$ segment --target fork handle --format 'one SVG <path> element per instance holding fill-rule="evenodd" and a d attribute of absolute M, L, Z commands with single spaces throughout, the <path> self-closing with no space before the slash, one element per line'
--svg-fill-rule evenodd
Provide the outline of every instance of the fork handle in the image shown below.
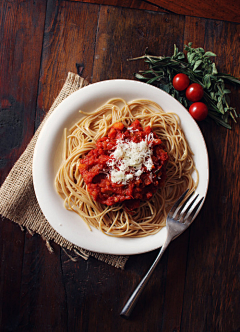
<path fill-rule="evenodd" d="M 120 314 L 122 317 L 127 318 L 129 317 L 139 298 L 142 292 L 150 278 L 154 270 L 161 258 L 166 249 L 171 241 L 172 237 L 168 236 L 159 253 L 152 265 L 144 277 L 134 291 L 125 305 Z"/>

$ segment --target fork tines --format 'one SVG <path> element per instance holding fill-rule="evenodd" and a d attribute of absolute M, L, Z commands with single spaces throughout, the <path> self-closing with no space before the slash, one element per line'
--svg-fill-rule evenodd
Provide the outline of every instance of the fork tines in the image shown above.
<path fill-rule="evenodd" d="M 188 188 L 176 202 L 173 206 L 168 215 L 169 217 L 179 221 L 179 222 L 183 223 L 186 217 L 187 217 L 187 223 L 191 223 L 191 222 L 194 217 L 204 198 L 202 197 L 195 206 L 194 205 L 199 196 L 199 194 L 198 194 L 194 197 L 192 201 L 190 201 L 190 198 L 194 195 L 195 191 L 191 192 L 188 197 L 184 200 L 189 190 Z M 192 210 L 193 205 L 194 207 Z"/>

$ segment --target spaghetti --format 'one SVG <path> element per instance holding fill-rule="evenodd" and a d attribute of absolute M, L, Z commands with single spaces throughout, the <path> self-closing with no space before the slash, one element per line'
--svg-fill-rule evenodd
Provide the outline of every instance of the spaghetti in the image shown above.
<path fill-rule="evenodd" d="M 76 212 L 86 223 L 90 229 L 94 227 L 100 230 L 107 235 L 131 237 L 141 237 L 157 233 L 165 224 L 167 214 L 174 203 L 185 190 L 189 188 L 189 193 L 196 188 L 198 181 L 194 182 L 192 176 L 194 171 L 198 174 L 195 168 L 193 158 L 193 154 L 187 142 L 183 132 L 179 124 L 179 119 L 177 115 L 173 113 L 165 113 L 159 105 L 154 102 L 147 100 L 136 100 L 129 103 L 119 98 L 115 98 L 110 100 L 92 113 L 87 114 L 79 111 L 87 116 L 81 118 L 69 131 L 69 135 L 65 129 L 65 136 L 64 159 L 55 179 L 55 186 L 58 193 L 64 200 L 64 205 L 66 209 Z M 168 161 L 166 167 L 166 176 L 165 185 L 158 190 L 156 192 L 150 200 L 141 201 L 139 206 L 130 213 L 124 208 L 124 204 L 120 203 L 109 206 L 95 201 L 89 193 L 87 187 L 79 170 L 80 160 L 83 160 L 90 151 L 96 148 L 96 144 L 97 140 L 107 135 L 111 127 L 117 122 L 121 122 L 124 126 L 128 127 L 137 119 L 143 128 L 150 126 L 152 130 L 162 142 L 166 149 L 168 156 Z"/>

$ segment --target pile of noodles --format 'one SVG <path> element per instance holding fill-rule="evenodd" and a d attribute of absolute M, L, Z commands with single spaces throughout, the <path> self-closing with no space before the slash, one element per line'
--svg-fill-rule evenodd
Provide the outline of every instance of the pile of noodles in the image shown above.
<path fill-rule="evenodd" d="M 119 98 L 110 100 L 92 113 L 86 114 L 65 134 L 64 156 L 62 164 L 57 174 L 55 181 L 56 190 L 64 200 L 64 205 L 66 209 L 76 212 L 86 223 L 89 227 L 93 226 L 108 235 L 131 237 L 142 237 L 157 233 L 165 224 L 167 214 L 174 203 L 185 190 L 189 188 L 189 193 L 196 188 L 198 181 L 194 182 L 192 176 L 194 170 L 198 174 L 194 165 L 193 156 L 179 123 L 179 119 L 177 115 L 173 113 L 165 113 L 159 105 L 149 100 L 135 100 L 129 103 Z M 86 186 L 78 169 L 79 159 L 86 155 L 90 150 L 96 148 L 95 144 L 98 138 L 106 136 L 112 125 L 116 122 L 122 122 L 125 126 L 129 126 L 137 118 L 143 127 L 150 125 L 152 129 L 162 141 L 166 148 L 169 158 L 166 171 L 167 175 L 165 186 L 158 190 L 154 195 L 151 200 L 141 202 L 140 207 L 135 210 L 130 215 L 121 203 L 111 206 L 106 206 L 94 201 L 88 192 Z"/>

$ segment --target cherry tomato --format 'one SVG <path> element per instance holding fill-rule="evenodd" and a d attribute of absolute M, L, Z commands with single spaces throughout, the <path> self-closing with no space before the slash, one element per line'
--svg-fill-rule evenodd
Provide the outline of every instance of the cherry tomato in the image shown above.
<path fill-rule="evenodd" d="M 181 91 L 185 90 L 189 85 L 190 81 L 187 75 L 182 73 L 181 73 L 174 76 L 173 81 L 173 86 L 176 90 Z"/>
<path fill-rule="evenodd" d="M 187 99 L 193 102 L 195 102 L 201 100 L 204 94 L 204 92 L 203 88 L 200 84 L 196 83 L 193 83 L 188 87 L 186 91 L 186 95 Z"/>
<path fill-rule="evenodd" d="M 200 102 L 196 102 L 192 104 L 189 109 L 189 112 L 194 119 L 198 121 L 200 121 L 204 120 L 207 116 L 208 112 L 208 108 L 207 107 L 204 103 Z"/>

